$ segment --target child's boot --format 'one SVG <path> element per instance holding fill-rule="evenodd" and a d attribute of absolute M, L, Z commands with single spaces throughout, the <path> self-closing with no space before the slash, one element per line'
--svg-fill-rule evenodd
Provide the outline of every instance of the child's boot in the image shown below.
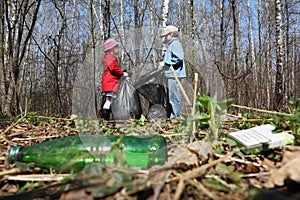
<path fill-rule="evenodd" d="M 102 109 L 102 111 L 101 116 L 103 120 L 108 121 L 110 117 L 110 109 Z"/>

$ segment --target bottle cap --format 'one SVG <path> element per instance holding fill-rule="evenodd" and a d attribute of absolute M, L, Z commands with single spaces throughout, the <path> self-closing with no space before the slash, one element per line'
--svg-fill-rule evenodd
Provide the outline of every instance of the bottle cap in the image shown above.
<path fill-rule="evenodd" d="M 9 161 L 11 164 L 18 160 L 19 155 L 18 155 L 20 151 L 20 149 L 23 147 L 19 146 L 13 146 L 15 147 L 11 147 L 9 151 L 8 156 Z"/>

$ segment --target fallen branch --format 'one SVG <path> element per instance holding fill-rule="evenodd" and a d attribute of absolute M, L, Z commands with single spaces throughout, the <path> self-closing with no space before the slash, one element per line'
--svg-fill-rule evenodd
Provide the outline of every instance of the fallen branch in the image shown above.
<path fill-rule="evenodd" d="M 238 105 L 234 104 L 230 105 L 233 107 L 244 109 L 256 111 L 270 114 L 282 115 L 287 116 L 292 116 L 292 114 L 279 112 L 266 110 L 262 109 L 253 108 L 245 106 Z"/>
<path fill-rule="evenodd" d="M 272 173 L 268 172 L 261 172 L 259 173 L 245 174 L 238 176 L 241 178 L 248 178 L 257 177 L 264 176 L 268 176 Z"/>
<path fill-rule="evenodd" d="M 181 195 L 183 192 L 185 188 L 185 181 L 184 179 L 180 174 L 176 173 L 177 177 L 179 177 L 179 182 L 176 188 L 175 194 L 174 196 L 174 200 L 179 200 Z"/>
<path fill-rule="evenodd" d="M 10 176 L 9 175 L 8 180 L 23 181 L 41 181 L 45 182 L 54 181 L 60 181 L 71 175 L 69 174 L 31 174 L 27 175 L 22 175 Z"/>
<path fill-rule="evenodd" d="M 40 136 L 42 137 L 37 137 L 23 138 L 14 138 L 10 141 L 20 141 L 35 140 L 40 140 L 44 139 L 45 140 L 54 138 L 58 138 L 60 136 Z"/>
<path fill-rule="evenodd" d="M 265 121 L 269 122 L 274 120 L 272 119 L 274 118 L 271 118 L 267 119 L 247 119 L 231 120 L 226 120 L 221 123 L 226 124 L 239 124 L 243 122 L 257 123 Z"/>
<path fill-rule="evenodd" d="M 0 173 L 0 177 L 3 176 L 14 174 L 16 174 L 22 172 L 20 169 L 14 168 L 13 169 L 2 171 Z"/>

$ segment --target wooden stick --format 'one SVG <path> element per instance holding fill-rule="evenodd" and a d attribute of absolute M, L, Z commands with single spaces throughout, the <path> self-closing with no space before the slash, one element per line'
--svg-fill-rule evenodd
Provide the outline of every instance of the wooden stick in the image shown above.
<path fill-rule="evenodd" d="M 194 73 L 195 77 L 194 82 L 194 90 L 193 105 L 191 114 L 193 117 L 195 113 L 196 103 L 197 94 L 198 78 L 198 73 Z M 195 138 L 196 128 L 196 122 L 197 121 L 193 120 L 192 125 L 192 134 L 190 138 L 190 143 L 194 142 L 193 141 L 196 137 Z"/>
<path fill-rule="evenodd" d="M 10 141 L 20 141 L 35 140 L 39 140 L 43 139 L 47 140 L 45 139 L 59 138 L 59 136 L 41 136 L 39 137 L 35 137 L 21 138 L 14 138 Z"/>
<path fill-rule="evenodd" d="M 288 116 L 292 116 L 292 114 L 279 112 L 274 111 L 270 111 L 262 109 L 253 108 L 245 106 L 238 105 L 234 104 L 233 104 L 230 106 L 239 108 L 244 109 L 250 110 L 266 113 L 271 114 L 275 114 Z"/>
<path fill-rule="evenodd" d="M 176 173 L 177 177 L 179 177 L 179 183 L 177 185 L 174 197 L 173 199 L 175 200 L 179 200 L 181 195 L 183 192 L 185 188 L 185 183 L 184 179 L 181 175 L 181 174 Z"/>
<path fill-rule="evenodd" d="M 173 73 L 175 79 L 179 87 L 179 88 L 181 91 L 185 99 L 188 103 L 189 104 L 191 104 L 191 102 L 188 97 L 181 83 L 178 78 L 174 69 L 172 65 L 171 64 L 170 69 Z"/>
<path fill-rule="evenodd" d="M 9 175 L 8 180 L 25 181 L 46 181 L 44 182 L 51 181 L 60 181 L 69 176 L 71 175 L 69 174 L 30 174 L 28 175 L 22 175 L 10 176 Z"/>
<path fill-rule="evenodd" d="M 260 172 L 258 173 L 244 174 L 243 174 L 238 177 L 243 178 L 250 178 L 254 177 L 267 176 L 271 175 L 271 173 L 269 172 Z"/>
<path fill-rule="evenodd" d="M 12 168 L 14 169 L 11 169 L 3 171 L 0 172 L 0 177 L 3 176 L 14 174 L 16 174 L 22 172 L 21 170 L 17 168 Z"/>

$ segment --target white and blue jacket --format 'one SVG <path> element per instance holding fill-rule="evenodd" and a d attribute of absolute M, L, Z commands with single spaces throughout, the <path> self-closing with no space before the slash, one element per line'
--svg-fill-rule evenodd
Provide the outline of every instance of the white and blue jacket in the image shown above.
<path fill-rule="evenodd" d="M 164 62 L 166 66 L 170 66 L 172 65 L 176 72 L 177 77 L 180 78 L 185 78 L 186 76 L 186 70 L 184 60 L 184 54 L 183 49 L 181 44 L 177 38 L 174 38 L 168 42 L 168 47 L 165 53 L 164 60 Z M 165 73 L 166 78 L 174 78 L 173 74 L 171 70 L 166 70 Z"/>

